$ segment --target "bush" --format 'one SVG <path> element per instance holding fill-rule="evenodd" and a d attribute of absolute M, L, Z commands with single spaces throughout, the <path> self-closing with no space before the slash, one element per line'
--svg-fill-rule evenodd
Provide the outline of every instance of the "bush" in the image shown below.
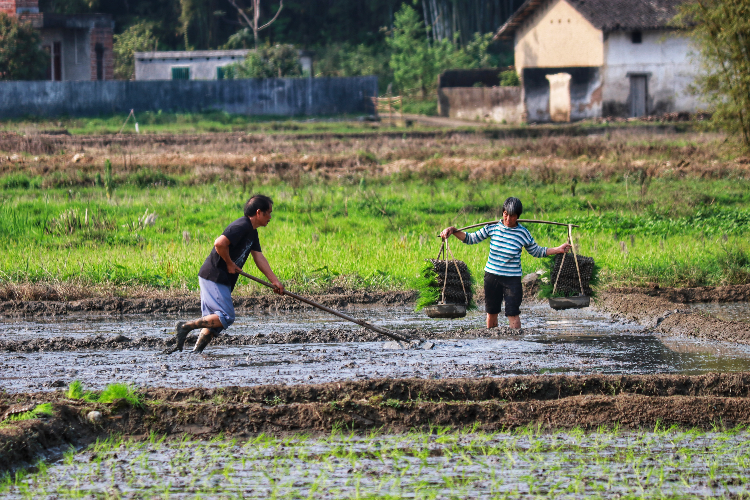
<path fill-rule="evenodd" d="M 267 45 L 249 53 L 244 61 L 226 66 L 224 70 L 224 78 L 231 79 L 293 77 L 302 76 L 301 67 L 299 63 L 297 51 L 293 45 L 287 45 L 278 44 L 273 46 Z"/>
<path fill-rule="evenodd" d="M 499 75 L 500 81 L 500 86 L 520 86 L 520 79 L 518 75 L 515 70 L 502 71 Z"/>
<path fill-rule="evenodd" d="M 46 71 L 50 66 L 50 57 L 41 47 L 41 34 L 27 22 L 21 22 L 14 16 L 10 16 L 4 13 L 0 13 L 0 80 L 33 80 L 44 79 Z"/>

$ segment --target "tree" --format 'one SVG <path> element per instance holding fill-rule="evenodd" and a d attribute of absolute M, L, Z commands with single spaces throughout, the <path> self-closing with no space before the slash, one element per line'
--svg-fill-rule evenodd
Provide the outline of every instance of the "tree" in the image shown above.
<path fill-rule="evenodd" d="M 293 77 L 302 75 L 301 68 L 299 64 L 297 50 L 291 45 L 268 45 L 248 53 L 244 61 L 226 66 L 223 73 L 227 79 Z"/>
<path fill-rule="evenodd" d="M 682 6 L 678 22 L 689 29 L 700 51 L 701 72 L 696 79 L 695 86 L 712 109 L 714 123 L 733 133 L 740 133 L 746 147 L 750 149 L 750 0 L 699 0 Z"/>
<path fill-rule="evenodd" d="M 115 65 L 114 74 L 117 79 L 129 80 L 135 78 L 135 71 L 134 56 L 135 52 L 142 52 L 156 49 L 157 40 L 153 33 L 153 25 L 149 22 L 140 22 L 130 27 L 120 35 L 114 35 L 113 51 L 115 59 Z"/>
<path fill-rule="evenodd" d="M 274 16 L 270 21 L 259 27 L 260 11 L 260 0 L 251 0 L 252 4 L 251 8 L 253 19 L 250 19 L 244 9 L 239 6 L 236 2 L 236 0 L 228 0 L 231 5 L 236 9 L 242 18 L 253 31 L 255 48 L 257 51 L 258 47 L 258 32 L 270 26 L 278 17 L 283 7 L 283 0 L 279 0 L 279 8 Z"/>
<path fill-rule="evenodd" d="M 33 28 L 30 23 L 18 20 L 15 16 L 9 16 L 4 13 L 0 13 L 0 80 L 34 80 L 43 79 L 50 64 L 50 56 L 40 47 L 41 37 L 38 31 Z"/>
<path fill-rule="evenodd" d="M 411 89 L 419 89 L 423 99 L 426 95 L 428 87 L 437 76 L 434 57 L 435 55 L 427 43 L 426 31 L 416 11 L 410 5 L 404 5 L 395 15 L 392 37 L 385 39 L 392 50 L 390 65 L 393 70 L 395 83 L 402 94 L 407 92 Z"/>

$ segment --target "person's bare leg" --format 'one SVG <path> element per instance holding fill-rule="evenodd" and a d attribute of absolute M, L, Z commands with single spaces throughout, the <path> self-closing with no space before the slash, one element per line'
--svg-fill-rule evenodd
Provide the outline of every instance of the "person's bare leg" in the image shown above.
<path fill-rule="evenodd" d="M 498 327 L 498 314 L 489 314 L 489 312 L 486 316 L 486 326 L 488 329 Z"/>
<path fill-rule="evenodd" d="M 510 328 L 515 329 L 519 329 L 521 328 L 521 324 L 520 315 L 516 316 L 508 316 L 509 324 Z"/>
<path fill-rule="evenodd" d="M 182 352 L 185 340 L 189 332 L 195 329 L 201 328 L 205 329 L 210 328 L 222 328 L 222 325 L 218 315 L 212 314 L 187 322 L 177 322 L 175 329 L 176 331 L 177 342 L 175 347 L 171 352 L 178 350 Z"/>

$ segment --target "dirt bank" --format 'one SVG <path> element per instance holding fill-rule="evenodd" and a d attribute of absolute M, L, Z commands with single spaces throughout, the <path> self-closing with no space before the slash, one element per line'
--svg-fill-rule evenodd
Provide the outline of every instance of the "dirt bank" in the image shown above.
<path fill-rule="evenodd" d="M 13 317 L 53 316 L 80 313 L 133 314 L 166 313 L 200 313 L 200 300 L 198 296 L 187 296 L 181 295 L 175 297 L 137 298 L 97 297 L 71 301 L 53 300 L 12 300 L 0 302 L 0 316 Z M 393 305 L 411 304 L 416 298 L 418 292 L 410 291 L 348 292 L 309 296 L 314 300 L 330 307 L 343 308 L 350 304 Z M 289 297 L 280 297 L 273 295 L 233 297 L 235 307 L 238 311 L 258 309 L 291 311 L 312 308 Z"/>
<path fill-rule="evenodd" d="M 750 284 L 740 285 L 709 287 L 679 288 L 647 288 L 649 289 L 630 287 L 610 289 L 611 293 L 628 294 L 636 294 L 662 298 L 675 303 L 718 302 L 735 302 L 750 301 Z"/>
<path fill-rule="evenodd" d="M 462 379 L 434 381 L 413 379 L 397 380 L 390 379 L 297 386 L 230 387 L 221 389 L 152 389 L 142 393 L 146 404 L 141 408 L 132 407 L 122 400 L 106 405 L 67 400 L 62 393 L 17 394 L 0 401 L 0 414 L 17 401 L 52 401 L 56 414 L 48 419 L 26 421 L 0 428 L 0 472 L 23 466 L 70 445 L 80 446 L 99 436 L 117 433 L 132 437 L 146 436 L 153 431 L 158 434 L 242 437 L 262 433 L 329 432 L 332 428 L 341 426 L 356 431 L 379 428 L 397 432 L 433 426 L 461 426 L 477 423 L 480 430 L 493 431 L 534 424 L 547 429 L 620 425 L 632 428 L 651 428 L 656 424 L 706 428 L 716 425 L 727 428 L 750 423 L 750 374 L 710 374 L 702 376 L 534 376 L 499 379 Z M 101 411 L 103 419 L 97 424 L 87 422 L 86 417 L 91 410 Z"/>
<path fill-rule="evenodd" d="M 649 292 L 645 293 L 634 290 L 630 293 L 604 293 L 596 302 L 597 307 L 612 314 L 616 318 L 637 322 L 650 328 L 653 332 L 677 336 L 687 336 L 713 340 L 750 344 L 750 323 L 724 321 L 699 312 L 695 312 L 679 303 L 672 302 L 669 298 L 681 298 L 683 302 L 698 302 L 700 298 L 713 298 L 717 301 L 728 301 L 747 300 L 747 294 L 750 286 L 743 286 L 690 289 L 674 289 L 662 295 Z M 721 300 L 728 298 L 735 300 Z"/>

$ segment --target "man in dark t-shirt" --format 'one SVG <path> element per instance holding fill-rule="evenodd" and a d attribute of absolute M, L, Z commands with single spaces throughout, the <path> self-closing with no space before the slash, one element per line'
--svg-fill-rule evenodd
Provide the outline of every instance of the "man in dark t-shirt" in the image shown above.
<path fill-rule="evenodd" d="M 255 195 L 247 201 L 244 210 L 245 216 L 232 222 L 214 242 L 214 247 L 199 271 L 199 281 L 201 293 L 201 306 L 203 317 L 189 322 L 177 322 L 176 327 L 177 344 L 171 352 L 178 350 L 182 351 L 187 334 L 194 329 L 203 329 L 193 350 L 194 354 L 202 352 L 212 339 L 234 322 L 235 317 L 231 294 L 236 284 L 238 277 L 237 271 L 242 269 L 248 257 L 252 256 L 257 267 L 269 280 L 274 286 L 274 292 L 284 295 L 284 288 L 275 275 L 261 251 L 257 228 L 266 226 L 271 219 L 272 209 L 272 201 L 268 196 Z"/>

